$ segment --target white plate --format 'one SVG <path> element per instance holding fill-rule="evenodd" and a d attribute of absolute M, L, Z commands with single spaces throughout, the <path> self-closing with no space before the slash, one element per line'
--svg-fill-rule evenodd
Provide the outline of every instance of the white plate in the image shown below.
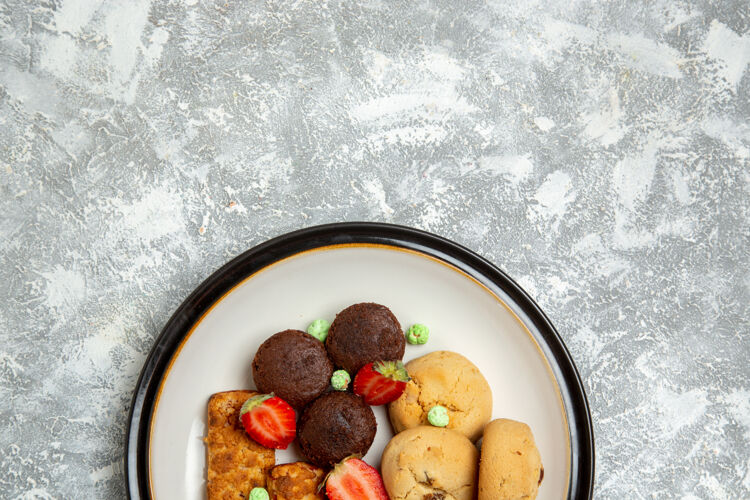
<path fill-rule="evenodd" d="M 493 390 L 493 418 L 507 417 L 528 423 L 533 430 L 546 472 L 538 499 L 588 498 L 593 480 L 593 444 L 585 399 L 574 369 L 556 333 L 540 330 L 536 310 L 514 296 L 521 290 L 502 274 L 515 289 L 502 290 L 494 277 L 465 261 L 456 261 L 442 245 L 461 248 L 420 231 L 416 235 L 437 240 L 429 251 L 402 235 L 402 241 L 386 244 L 354 238 L 358 243 L 336 244 L 343 234 L 368 225 L 343 224 L 310 229 L 283 237 L 253 255 L 259 262 L 247 269 L 235 261 L 224 267 L 203 285 L 211 292 L 196 290 L 171 320 L 148 361 L 135 398 L 129 439 L 128 468 L 131 498 L 198 500 L 205 499 L 205 449 L 202 441 L 206 424 L 206 403 L 212 393 L 236 389 L 255 389 L 249 366 L 259 345 L 273 333 L 291 328 L 304 330 L 311 320 L 322 317 L 332 321 L 338 311 L 354 303 L 367 301 L 384 304 L 394 312 L 404 328 L 419 321 L 431 328 L 430 342 L 422 346 L 407 345 L 404 361 L 438 350 L 451 350 L 466 356 L 480 368 Z M 379 431 L 365 461 L 379 467 L 381 452 L 393 434 L 384 406 L 375 408 Z M 303 459 L 294 445 L 287 451 L 277 452 L 277 464 Z M 306 233 L 316 236 L 280 252 L 279 241 L 288 245 Z M 390 226 L 374 225 L 382 231 L 414 231 Z M 314 232 L 333 232 L 327 240 Z"/>

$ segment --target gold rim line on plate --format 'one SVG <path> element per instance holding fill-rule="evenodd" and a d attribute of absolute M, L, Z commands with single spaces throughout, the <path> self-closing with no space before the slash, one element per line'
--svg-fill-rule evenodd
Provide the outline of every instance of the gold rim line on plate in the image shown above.
<path fill-rule="evenodd" d="M 229 295 L 252 278 L 259 274 L 287 261 L 293 259 L 317 252 L 351 248 L 374 248 L 402 252 L 425 258 L 442 265 L 467 278 L 483 289 L 505 308 L 520 325 L 533 344 L 543 360 L 549 377 L 553 383 L 558 399 L 566 429 L 569 429 L 568 421 L 564 403 L 558 384 L 551 367 L 539 344 L 529 329 L 510 306 L 483 283 L 457 267 L 434 256 L 415 250 L 386 244 L 368 243 L 346 243 L 326 245 L 298 252 L 271 263 L 255 271 L 235 284 L 212 304 L 206 310 L 191 326 L 187 333 L 180 342 L 163 373 L 155 397 L 149 425 L 148 448 L 147 452 L 149 460 L 148 477 L 148 487 L 151 498 L 155 498 L 152 490 L 151 447 L 151 438 L 156 415 L 162 391 L 175 361 L 179 356 L 182 349 L 194 331 L 206 317 L 216 307 Z M 567 432 L 566 438 L 567 452 L 566 456 L 568 476 L 571 470 L 571 456 L 570 432 Z M 567 497 L 570 481 L 562 498 Z"/>

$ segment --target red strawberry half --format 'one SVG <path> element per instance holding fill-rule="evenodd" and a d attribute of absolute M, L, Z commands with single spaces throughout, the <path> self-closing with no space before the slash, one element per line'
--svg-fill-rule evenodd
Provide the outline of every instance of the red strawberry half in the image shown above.
<path fill-rule="evenodd" d="M 395 361 L 379 361 L 365 365 L 356 375 L 353 386 L 354 393 L 362 396 L 366 404 L 375 406 L 382 405 L 398 399 L 405 389 L 406 385 L 410 378 L 402 362 L 397 360 Z"/>
<path fill-rule="evenodd" d="M 390 500 L 386 492 L 383 481 L 377 470 L 360 459 L 353 457 L 349 457 L 337 464 L 328 476 L 325 485 L 326 494 L 330 500 Z"/>
<path fill-rule="evenodd" d="M 265 394 L 252 397 L 243 404 L 240 411 L 240 420 L 250 437 L 263 446 L 269 448 L 286 449 L 296 436 L 296 419 L 294 410 L 288 403 L 272 394 Z"/>

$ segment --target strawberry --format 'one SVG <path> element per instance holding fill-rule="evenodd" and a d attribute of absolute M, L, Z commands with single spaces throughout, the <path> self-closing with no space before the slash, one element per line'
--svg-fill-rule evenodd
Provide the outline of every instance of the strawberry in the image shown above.
<path fill-rule="evenodd" d="M 379 361 L 367 364 L 359 370 L 355 378 L 353 388 L 354 393 L 362 396 L 366 404 L 375 406 L 382 405 L 398 399 L 405 389 L 406 385 L 410 378 L 403 364 L 399 359 L 395 361 Z"/>
<path fill-rule="evenodd" d="M 249 398 L 242 406 L 240 412 L 240 420 L 250 437 L 263 446 L 269 448 L 286 449 L 296 436 L 296 418 L 294 410 L 288 403 L 272 394 L 264 394 Z"/>
<path fill-rule="evenodd" d="M 355 457 L 350 457 L 339 462 L 329 474 L 326 480 L 325 486 L 326 494 L 330 500 L 389 500 L 383 481 L 377 470 L 360 459 Z"/>

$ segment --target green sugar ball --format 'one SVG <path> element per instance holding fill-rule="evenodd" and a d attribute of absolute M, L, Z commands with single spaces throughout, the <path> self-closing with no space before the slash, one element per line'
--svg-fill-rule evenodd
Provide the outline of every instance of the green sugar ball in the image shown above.
<path fill-rule="evenodd" d="M 351 381 L 351 377 L 346 370 L 341 369 L 334 372 L 331 378 L 331 384 L 334 389 L 338 391 L 345 391 Z"/>
<path fill-rule="evenodd" d="M 309 325 L 307 329 L 307 333 L 314 337 L 322 342 L 326 340 L 330 326 L 330 323 L 324 319 L 316 319 Z"/>
<path fill-rule="evenodd" d="M 440 405 L 436 405 L 431 408 L 428 413 L 428 420 L 431 425 L 438 427 L 446 427 L 449 422 L 449 417 L 446 408 Z"/>
<path fill-rule="evenodd" d="M 265 488 L 260 487 L 256 487 L 251 490 L 249 497 L 249 500 L 270 500 L 269 494 Z"/>
<path fill-rule="evenodd" d="M 407 330 L 406 337 L 407 341 L 411 344 L 416 345 L 420 345 L 424 344 L 428 341 L 429 337 L 429 328 L 422 324 L 414 324 Z"/>

